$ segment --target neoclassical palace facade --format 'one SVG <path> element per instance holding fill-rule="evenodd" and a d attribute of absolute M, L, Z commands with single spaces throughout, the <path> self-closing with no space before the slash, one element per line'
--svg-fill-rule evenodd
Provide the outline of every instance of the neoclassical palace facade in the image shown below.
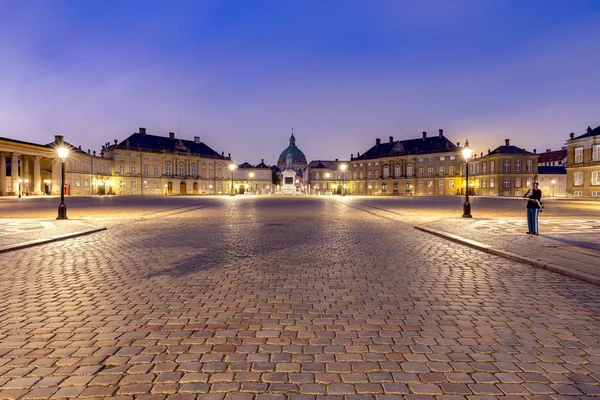
<path fill-rule="evenodd" d="M 350 165 L 350 193 L 368 195 L 448 196 L 465 194 L 467 186 L 471 194 L 494 196 L 521 196 L 525 187 L 530 187 L 535 177 L 537 169 L 537 154 L 512 146 L 506 138 L 505 145 L 469 160 L 469 182 L 466 182 L 466 163 L 463 157 L 460 143 L 455 144 L 446 138 L 441 128 L 437 136 L 429 137 L 424 131 L 421 138 L 396 141 L 391 136 L 386 144 L 377 139 L 375 145 L 362 155 L 351 156 Z"/>
<path fill-rule="evenodd" d="M 103 144 L 100 155 L 88 150 L 87 152 L 64 141 L 62 136 L 57 135 L 52 143 L 45 145 L 36 144 L 0 137 L 0 195 L 56 195 L 61 193 L 61 162 L 57 155 L 57 148 L 61 146 L 69 147 L 70 153 L 65 162 L 65 194 L 78 195 L 116 194 L 121 195 L 216 194 L 227 194 L 231 188 L 231 157 L 219 154 L 195 137 L 193 141 L 176 139 L 173 132 L 167 137 L 148 135 L 144 127 L 121 142 Z"/>

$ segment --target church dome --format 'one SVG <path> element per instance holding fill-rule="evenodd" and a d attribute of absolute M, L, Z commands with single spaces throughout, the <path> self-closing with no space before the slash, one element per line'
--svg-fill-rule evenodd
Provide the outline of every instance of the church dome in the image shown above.
<path fill-rule="evenodd" d="M 292 164 L 304 164 L 306 167 L 307 163 L 306 158 L 304 154 L 295 144 L 295 138 L 293 134 L 290 138 L 290 143 L 288 147 L 281 153 L 278 160 L 277 165 L 284 165 L 285 167 L 286 162 L 287 154 L 290 154 L 292 159 Z"/>

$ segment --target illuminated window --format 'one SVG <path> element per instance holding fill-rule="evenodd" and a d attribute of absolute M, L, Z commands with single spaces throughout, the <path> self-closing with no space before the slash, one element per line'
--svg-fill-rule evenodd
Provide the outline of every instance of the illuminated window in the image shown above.
<path fill-rule="evenodd" d="M 533 170 L 533 160 L 528 160 L 526 161 L 527 165 L 526 170 L 528 172 L 532 172 Z"/>
<path fill-rule="evenodd" d="M 136 167 L 135 165 L 131 165 L 130 167 L 130 171 L 131 175 L 135 175 L 136 173 Z"/>
<path fill-rule="evenodd" d="M 490 180 L 489 184 L 490 188 L 494 188 L 495 186 L 495 178 L 490 178 Z"/>
<path fill-rule="evenodd" d="M 573 176 L 574 176 L 574 181 L 573 185 L 576 186 L 583 186 L 583 173 L 581 172 L 575 172 Z"/>
<path fill-rule="evenodd" d="M 124 175 L 125 173 L 125 165 L 119 165 L 119 173 L 120 175 Z"/>
<path fill-rule="evenodd" d="M 439 189 L 442 189 L 443 190 L 445 186 L 444 184 L 444 180 L 440 180 L 439 183 Z"/>
<path fill-rule="evenodd" d="M 592 148 L 592 161 L 600 161 L 600 145 L 593 145 Z"/>
<path fill-rule="evenodd" d="M 168 176 L 172 176 L 172 167 L 171 163 L 166 163 L 165 168 L 165 175 Z"/>
<path fill-rule="evenodd" d="M 433 176 L 433 167 L 428 167 L 427 172 L 427 176 Z"/>
<path fill-rule="evenodd" d="M 491 161 L 490 164 L 490 173 L 494 173 L 495 171 L 495 161 Z"/>
<path fill-rule="evenodd" d="M 515 188 L 521 188 L 521 184 L 522 182 L 521 178 L 517 177 L 516 179 L 515 177 Z"/>
<path fill-rule="evenodd" d="M 443 177 L 444 175 L 445 177 L 445 167 L 441 166 L 440 168 L 439 166 L 439 176 Z"/>
<path fill-rule="evenodd" d="M 144 176 L 148 176 L 149 172 L 149 167 L 145 166 L 143 168 L 143 174 Z"/>
<path fill-rule="evenodd" d="M 155 166 L 154 169 L 154 176 L 158 176 L 159 174 L 159 168 Z"/>
<path fill-rule="evenodd" d="M 449 183 L 449 187 L 450 189 L 454 189 L 455 188 L 455 184 L 454 180 L 450 180 Z"/>
<path fill-rule="evenodd" d="M 579 163 L 583 163 L 583 147 L 578 147 L 574 149 L 575 153 L 574 154 L 574 163 L 578 164 Z"/>
<path fill-rule="evenodd" d="M 455 176 L 456 174 L 456 167 L 454 166 L 450 166 L 449 169 L 449 175 L 451 176 Z"/>
<path fill-rule="evenodd" d="M 600 171 L 592 171 L 591 176 L 591 185 L 600 185 Z"/>
<path fill-rule="evenodd" d="M 510 178 L 506 177 L 505 176 L 504 181 L 503 187 L 506 188 L 510 188 Z"/>

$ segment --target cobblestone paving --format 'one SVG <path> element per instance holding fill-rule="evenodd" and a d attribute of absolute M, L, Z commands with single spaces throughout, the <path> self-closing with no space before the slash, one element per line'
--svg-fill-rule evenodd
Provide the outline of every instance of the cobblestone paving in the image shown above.
<path fill-rule="evenodd" d="M 16 221 L 4 220 L 0 220 L 0 236 L 8 235 L 16 233 L 27 232 L 46 229 L 54 228 L 54 225 L 48 222 L 32 221 L 22 220 Z"/>
<path fill-rule="evenodd" d="M 336 199 L 261 199 L 236 198 L 210 201 L 210 207 L 188 209 L 110 226 L 106 232 L 2 255 L 0 274 L 0 399 L 84 398 L 137 399 L 294 399 L 329 398 L 484 399 L 502 397 L 513 399 L 562 399 L 600 396 L 600 294 L 596 287 L 566 277 L 501 259 L 416 231 L 408 224 L 366 213 Z"/>

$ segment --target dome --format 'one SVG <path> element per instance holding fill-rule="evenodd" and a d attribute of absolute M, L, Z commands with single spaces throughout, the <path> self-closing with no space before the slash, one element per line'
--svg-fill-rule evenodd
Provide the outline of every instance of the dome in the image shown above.
<path fill-rule="evenodd" d="M 292 135 L 290 138 L 290 144 L 280 155 L 277 163 L 278 167 L 281 164 L 286 165 L 286 158 L 288 153 L 291 154 L 293 164 L 299 163 L 302 164 L 307 164 L 306 158 L 304 154 L 295 144 L 295 138 L 292 133 Z"/>

